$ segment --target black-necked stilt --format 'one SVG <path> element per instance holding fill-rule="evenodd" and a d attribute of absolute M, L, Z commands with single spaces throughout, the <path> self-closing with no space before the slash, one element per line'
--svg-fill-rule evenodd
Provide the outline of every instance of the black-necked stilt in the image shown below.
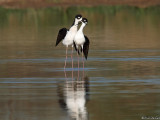
<path fill-rule="evenodd" d="M 77 52 L 78 60 L 78 72 L 79 70 L 79 58 L 80 50 L 82 52 L 82 57 L 83 65 L 83 69 L 84 71 L 84 66 L 83 53 L 86 59 L 87 60 L 89 48 L 89 44 L 90 44 L 88 37 L 83 34 L 83 28 L 87 25 L 88 21 L 86 18 L 83 18 L 81 22 L 82 22 L 82 24 L 78 31 L 77 32 L 74 38 L 74 46 Z M 80 45 L 80 49 L 79 48 Z"/>
<path fill-rule="evenodd" d="M 73 23 L 69 30 L 65 28 L 60 29 L 57 37 L 56 45 L 54 46 L 57 46 L 62 40 L 62 42 L 66 47 L 66 58 L 65 62 L 64 69 L 66 68 L 67 54 L 69 44 L 70 45 L 72 45 L 72 51 L 71 55 L 72 63 L 72 70 L 73 68 L 73 60 L 72 56 L 73 52 L 73 40 L 77 32 L 78 27 L 78 23 L 82 20 L 82 16 L 79 14 L 77 15 L 76 15 Z"/>

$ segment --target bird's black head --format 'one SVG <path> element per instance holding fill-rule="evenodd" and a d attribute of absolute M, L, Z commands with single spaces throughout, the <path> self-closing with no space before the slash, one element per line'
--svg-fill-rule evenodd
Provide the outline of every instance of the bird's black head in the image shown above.
<path fill-rule="evenodd" d="M 82 18 L 82 15 L 81 14 L 77 14 L 75 17 L 75 18 L 80 19 Z"/>
<path fill-rule="evenodd" d="M 86 24 L 88 23 L 88 20 L 85 18 L 84 19 L 83 17 L 82 22 Z"/>

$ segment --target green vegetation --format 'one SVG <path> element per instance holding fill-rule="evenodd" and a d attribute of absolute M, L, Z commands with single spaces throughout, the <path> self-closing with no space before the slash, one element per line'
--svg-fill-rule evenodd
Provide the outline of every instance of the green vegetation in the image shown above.
<path fill-rule="evenodd" d="M 126 19 L 128 18 L 124 15 L 126 14 L 129 16 L 133 17 L 138 20 L 143 19 L 144 19 L 144 16 L 148 16 L 156 22 L 160 21 L 160 8 L 159 6 L 153 7 L 143 8 L 124 6 L 99 6 L 95 7 L 70 7 L 66 8 L 60 7 L 55 7 L 39 9 L 34 9 L 30 8 L 26 9 L 12 9 L 0 8 L 0 27 L 7 24 L 10 21 L 15 19 L 16 22 L 17 20 L 20 24 L 27 20 L 29 23 L 30 21 L 32 25 L 33 19 L 36 19 L 37 23 L 41 25 L 45 24 L 46 25 L 56 25 L 71 24 L 69 19 L 74 17 L 77 13 L 80 13 L 84 15 L 82 16 L 87 16 L 88 19 L 93 19 L 96 21 L 92 21 L 91 24 L 97 22 L 97 18 L 101 19 L 101 21 L 104 21 L 105 18 L 113 17 L 117 15 L 118 14 L 122 14 L 123 19 L 127 20 Z"/>

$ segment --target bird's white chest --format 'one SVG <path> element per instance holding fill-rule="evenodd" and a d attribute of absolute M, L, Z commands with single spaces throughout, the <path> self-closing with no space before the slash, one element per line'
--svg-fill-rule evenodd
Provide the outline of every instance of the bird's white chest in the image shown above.
<path fill-rule="evenodd" d="M 70 29 L 67 33 L 63 41 L 63 44 L 66 45 L 72 45 L 73 43 L 74 38 L 77 32 L 77 29 L 74 27 Z"/>
<path fill-rule="evenodd" d="M 68 31 L 66 37 L 64 38 L 64 42 L 73 42 L 74 37 L 76 33 L 74 32 Z"/>
<path fill-rule="evenodd" d="M 75 36 L 74 40 L 76 44 L 81 45 L 85 42 L 85 38 L 83 32 L 77 32 Z"/>

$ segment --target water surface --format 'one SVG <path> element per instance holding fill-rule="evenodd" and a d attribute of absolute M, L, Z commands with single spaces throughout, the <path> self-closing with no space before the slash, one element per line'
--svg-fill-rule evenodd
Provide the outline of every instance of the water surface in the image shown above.
<path fill-rule="evenodd" d="M 144 9 L 123 7 L 113 7 L 77 8 L 76 7 L 65 9 L 59 8 L 33 9 L 15 10 L 0 8 L 1 17 L 0 24 L 0 97 L 0 119 L 5 120 L 68 120 L 72 119 L 81 120 L 136 120 L 140 119 L 144 116 L 158 116 L 160 112 L 160 47 L 160 33 L 160 13 L 159 8 L 148 8 Z M 84 31 L 91 41 L 88 60 L 85 63 L 84 76 L 83 73 L 82 63 L 80 64 L 79 79 L 78 73 L 76 53 L 74 51 L 74 61 L 73 82 L 72 79 L 72 72 L 70 55 L 72 51 L 69 51 L 69 56 L 66 71 L 67 78 L 65 78 L 65 74 L 63 69 L 65 57 L 65 48 L 62 44 L 57 47 L 54 46 L 56 39 L 58 30 L 63 27 L 69 28 L 72 23 L 73 17 L 78 12 L 88 18 L 89 22 Z"/>

